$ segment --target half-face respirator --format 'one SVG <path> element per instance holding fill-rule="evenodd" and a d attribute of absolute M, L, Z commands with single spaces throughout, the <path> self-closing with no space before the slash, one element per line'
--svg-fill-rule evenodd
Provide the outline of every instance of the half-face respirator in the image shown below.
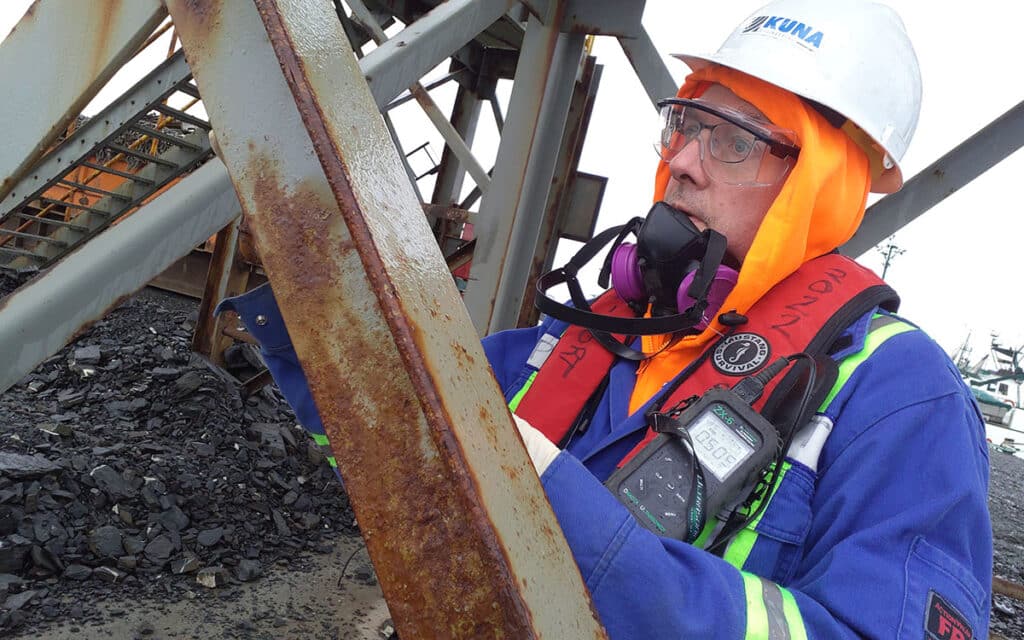
<path fill-rule="evenodd" d="M 557 319 L 585 327 L 594 332 L 619 334 L 627 336 L 698 333 L 708 325 L 735 284 L 738 276 L 734 269 L 722 264 L 726 248 L 726 238 L 712 229 L 700 231 L 686 215 L 663 202 L 657 202 L 645 218 L 635 218 L 623 225 L 606 230 L 585 244 L 565 266 L 546 273 L 538 280 L 535 304 L 540 311 Z M 617 294 L 628 303 L 637 316 L 646 315 L 651 317 L 621 318 L 594 313 L 583 294 L 576 277 L 579 269 L 612 240 L 613 244 L 606 258 L 597 283 L 607 289 L 610 281 Z M 560 303 L 545 295 L 548 289 L 562 283 L 567 283 L 573 307 Z M 630 233 L 637 237 L 636 244 L 623 242 Z"/>

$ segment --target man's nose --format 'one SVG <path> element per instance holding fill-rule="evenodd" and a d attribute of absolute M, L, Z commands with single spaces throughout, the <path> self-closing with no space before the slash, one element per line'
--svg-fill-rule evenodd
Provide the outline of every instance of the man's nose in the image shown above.
<path fill-rule="evenodd" d="M 707 176 L 702 164 L 704 137 L 702 132 L 696 139 L 691 140 L 682 147 L 669 162 L 671 176 L 678 181 L 687 176 L 698 187 L 704 186 L 707 182 Z"/>

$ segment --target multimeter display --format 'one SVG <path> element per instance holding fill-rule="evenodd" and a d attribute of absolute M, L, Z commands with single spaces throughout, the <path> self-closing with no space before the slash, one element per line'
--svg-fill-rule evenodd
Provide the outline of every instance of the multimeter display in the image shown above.
<path fill-rule="evenodd" d="M 705 469 L 713 474 L 719 481 L 723 481 L 730 474 L 746 459 L 754 452 L 754 448 L 738 436 L 723 420 L 713 413 L 707 412 L 702 414 L 688 429 L 698 458 Z"/>
<path fill-rule="evenodd" d="M 713 517 L 743 491 L 749 492 L 759 476 L 771 462 L 778 449 L 778 434 L 772 425 L 731 390 L 715 388 L 666 423 L 663 415 L 659 435 L 607 479 L 605 484 L 626 508 L 630 510 L 641 525 L 659 535 L 687 541 L 697 538 L 708 514 Z"/>

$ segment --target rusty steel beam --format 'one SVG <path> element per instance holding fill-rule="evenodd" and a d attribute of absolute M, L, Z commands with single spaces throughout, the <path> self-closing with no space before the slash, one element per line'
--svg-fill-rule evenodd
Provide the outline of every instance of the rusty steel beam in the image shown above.
<path fill-rule="evenodd" d="M 168 0 L 168 6 L 217 131 L 222 156 L 251 225 L 260 253 L 328 435 L 398 632 L 402 638 L 604 638 L 604 633 L 560 529 L 530 463 L 443 260 L 342 29 L 326 0 Z"/>
<path fill-rule="evenodd" d="M 210 361 L 219 366 L 225 366 L 224 352 L 234 341 L 222 331 L 231 320 L 225 314 L 214 316 L 214 310 L 223 298 L 240 295 L 248 290 L 250 266 L 242 260 L 238 250 L 240 220 L 236 219 L 217 233 L 207 273 L 196 325 L 193 335 L 192 350 L 207 357 Z"/>
<path fill-rule="evenodd" d="M 17 87 L 16 98 L 0 101 L 0 122 L 5 123 L 4 142 L 0 149 L 0 200 L 4 197 L 122 65 L 132 56 L 165 16 L 166 12 L 160 0 L 91 0 L 87 2 L 62 2 L 58 0 L 36 0 L 0 46 L 0 69 L 9 92 Z"/>
<path fill-rule="evenodd" d="M 993 593 L 1002 595 L 1013 598 L 1019 601 L 1024 601 L 1024 585 L 995 576 L 993 576 Z"/>

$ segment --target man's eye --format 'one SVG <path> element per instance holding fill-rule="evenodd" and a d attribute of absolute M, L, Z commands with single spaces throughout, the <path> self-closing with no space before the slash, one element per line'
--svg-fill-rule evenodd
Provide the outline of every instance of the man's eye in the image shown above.
<path fill-rule="evenodd" d="M 680 128 L 681 133 L 686 137 L 690 138 L 698 136 L 702 127 L 700 123 L 694 122 L 683 122 Z"/>
<path fill-rule="evenodd" d="M 731 151 L 738 156 L 745 157 L 752 149 L 753 145 L 752 140 L 737 137 L 732 140 L 731 147 Z"/>

